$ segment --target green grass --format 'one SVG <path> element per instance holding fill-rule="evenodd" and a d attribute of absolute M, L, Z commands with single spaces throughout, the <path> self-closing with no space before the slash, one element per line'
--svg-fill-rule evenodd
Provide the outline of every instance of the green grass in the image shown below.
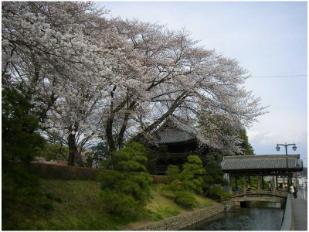
<path fill-rule="evenodd" d="M 152 197 L 151 201 L 147 204 L 146 208 L 147 214 L 145 217 L 140 219 L 137 223 L 132 223 L 135 224 L 140 224 L 145 223 L 151 221 L 155 221 L 163 219 L 167 217 L 173 216 L 189 211 L 185 209 L 176 204 L 171 198 L 167 197 L 166 196 L 166 192 L 164 195 L 162 189 L 163 185 L 159 184 L 161 185 L 154 185 L 153 188 L 152 193 Z M 208 207 L 206 206 L 211 206 L 213 201 L 207 198 L 201 196 L 195 195 L 194 195 L 197 201 L 197 208 Z"/>
<path fill-rule="evenodd" d="M 177 205 L 174 201 L 162 195 L 161 192 L 162 185 L 157 185 L 153 186 L 151 201 L 147 205 L 145 211 L 139 219 L 134 222 L 125 220 L 109 214 L 105 212 L 100 197 L 100 184 L 94 181 L 66 180 L 41 179 L 43 191 L 50 200 L 53 209 L 39 215 L 29 215 L 24 224 L 27 225 L 25 229 L 36 230 L 106 230 L 127 229 L 131 226 L 146 223 L 150 221 L 156 221 L 167 217 L 176 215 L 185 212 L 186 210 Z M 199 196 L 195 196 L 198 203 L 198 207 L 203 207 L 211 205 L 211 200 Z"/>
<path fill-rule="evenodd" d="M 195 196 L 198 203 L 198 208 L 207 207 L 212 205 L 213 200 L 197 195 Z"/>
<path fill-rule="evenodd" d="M 151 218 L 154 220 L 159 220 L 163 218 L 176 215 L 182 212 L 184 210 L 183 209 L 170 199 L 166 197 L 161 195 L 161 185 L 153 186 L 152 197 L 151 201 L 147 204 L 146 209 L 149 210 Z"/>
<path fill-rule="evenodd" d="M 115 218 L 104 212 L 102 204 L 100 201 L 100 187 L 98 183 L 94 181 L 86 181 L 72 180 L 68 181 L 58 180 L 42 180 L 42 186 L 44 190 L 53 200 L 53 210 L 48 214 L 36 219 L 33 223 L 33 229 L 66 230 L 92 230 L 117 229 L 117 226 L 127 222 L 122 222 L 121 218 Z"/>

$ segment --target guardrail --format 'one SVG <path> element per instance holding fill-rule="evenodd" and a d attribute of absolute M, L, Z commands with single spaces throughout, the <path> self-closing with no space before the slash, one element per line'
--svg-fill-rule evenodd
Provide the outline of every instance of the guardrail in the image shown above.
<path fill-rule="evenodd" d="M 256 196 L 257 195 L 265 195 L 272 196 L 283 197 L 283 198 L 287 196 L 287 192 L 285 191 L 277 191 L 279 190 L 273 191 L 262 190 L 258 191 L 247 190 L 247 191 L 236 193 L 238 194 L 234 194 L 233 193 L 232 198 L 235 197 L 252 196 L 252 195 Z"/>
<path fill-rule="evenodd" d="M 293 230 L 293 221 L 292 204 L 292 197 L 289 193 L 286 199 L 285 208 L 283 217 L 281 225 L 281 230 L 282 230 L 286 231 Z"/>

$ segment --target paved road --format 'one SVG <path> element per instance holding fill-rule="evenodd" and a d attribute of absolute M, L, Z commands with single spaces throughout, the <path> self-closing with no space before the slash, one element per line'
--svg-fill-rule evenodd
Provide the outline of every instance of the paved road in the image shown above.
<path fill-rule="evenodd" d="M 302 192 L 303 191 L 299 191 L 298 194 L 298 198 L 294 199 L 292 199 L 292 203 L 294 218 L 294 229 L 297 230 L 307 230 L 307 196 L 306 198 L 307 193 L 306 191 Z"/>

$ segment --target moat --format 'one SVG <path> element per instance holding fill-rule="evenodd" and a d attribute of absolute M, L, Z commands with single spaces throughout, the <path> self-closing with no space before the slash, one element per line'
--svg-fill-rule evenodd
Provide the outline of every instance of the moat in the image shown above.
<path fill-rule="evenodd" d="M 235 208 L 221 214 L 213 221 L 201 224 L 193 230 L 236 230 L 234 231 L 241 230 L 280 230 L 283 214 L 283 210 L 280 208 L 267 207 L 263 208 Z"/>

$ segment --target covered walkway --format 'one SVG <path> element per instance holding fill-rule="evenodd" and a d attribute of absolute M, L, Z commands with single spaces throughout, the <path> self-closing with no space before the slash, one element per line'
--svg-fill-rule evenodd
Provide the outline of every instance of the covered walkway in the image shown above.
<path fill-rule="evenodd" d="M 239 192 L 238 185 L 238 180 L 242 177 L 246 177 L 245 189 L 242 189 L 245 191 L 251 188 L 250 177 L 253 176 L 258 177 L 257 190 L 265 189 L 265 187 L 270 190 L 279 189 L 278 181 L 278 177 L 292 177 L 292 174 L 303 170 L 303 164 L 300 155 L 253 155 L 251 156 L 227 156 L 223 157 L 221 164 L 222 169 L 226 176 L 230 188 L 232 187 L 232 183 L 234 182 L 235 190 Z M 263 178 L 267 176 L 272 177 L 270 183 L 271 181 L 271 186 L 264 186 L 265 182 Z M 287 188 L 287 182 L 286 185 Z"/>

